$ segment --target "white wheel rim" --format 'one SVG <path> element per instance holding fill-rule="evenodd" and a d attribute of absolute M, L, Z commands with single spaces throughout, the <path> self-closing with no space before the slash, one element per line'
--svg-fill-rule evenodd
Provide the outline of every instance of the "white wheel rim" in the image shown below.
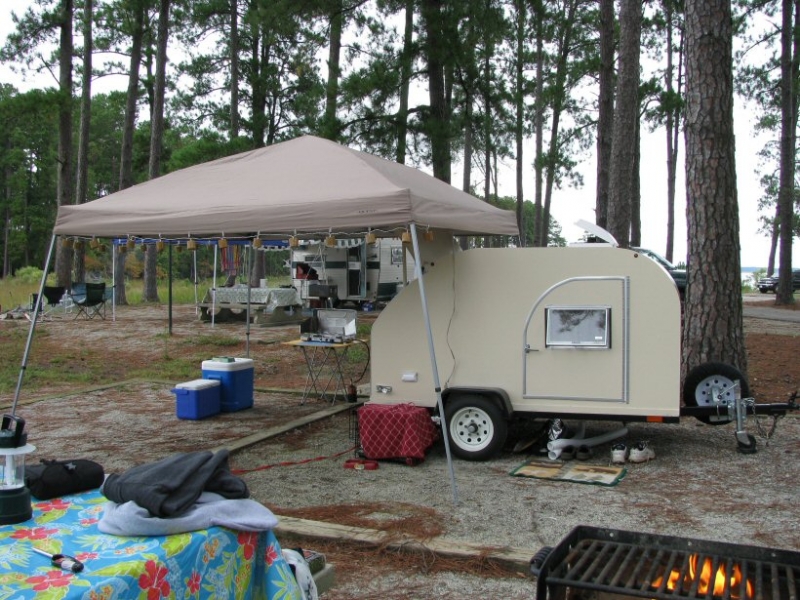
<path fill-rule="evenodd" d="M 714 406 L 718 405 L 725 406 L 732 405 L 735 400 L 735 388 L 734 381 L 726 377 L 719 375 L 712 375 L 702 380 L 695 389 L 695 399 L 698 406 Z"/>
<path fill-rule="evenodd" d="M 488 413 L 476 407 L 466 407 L 457 411 L 452 415 L 449 427 L 452 439 L 460 447 L 471 452 L 475 452 L 485 449 L 491 442 L 495 434 L 494 424 Z"/>

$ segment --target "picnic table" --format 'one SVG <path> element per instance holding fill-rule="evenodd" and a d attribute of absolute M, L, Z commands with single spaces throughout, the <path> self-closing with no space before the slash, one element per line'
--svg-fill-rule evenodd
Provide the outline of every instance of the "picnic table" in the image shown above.
<path fill-rule="evenodd" d="M 215 322 L 225 322 L 246 321 L 247 317 L 248 296 L 249 294 L 251 319 L 254 323 L 263 324 L 272 324 L 290 322 L 297 322 L 302 319 L 302 302 L 296 288 L 248 288 L 244 285 L 230 288 L 210 288 L 206 293 L 203 299 L 198 305 L 201 309 L 200 320 L 207 322 L 212 320 L 212 313 Z"/>

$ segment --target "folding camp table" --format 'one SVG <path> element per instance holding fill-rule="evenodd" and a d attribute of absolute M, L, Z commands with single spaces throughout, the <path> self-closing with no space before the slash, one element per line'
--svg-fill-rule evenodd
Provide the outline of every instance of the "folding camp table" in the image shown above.
<path fill-rule="evenodd" d="M 331 342 L 294 340 L 283 344 L 289 346 L 298 347 L 302 350 L 307 369 L 307 376 L 301 403 L 302 405 L 313 391 L 316 396 L 324 399 L 330 388 L 331 392 L 330 400 L 333 404 L 340 395 L 345 400 L 347 388 L 344 378 L 341 359 L 346 350 L 355 343 L 354 341 L 338 342 Z"/>

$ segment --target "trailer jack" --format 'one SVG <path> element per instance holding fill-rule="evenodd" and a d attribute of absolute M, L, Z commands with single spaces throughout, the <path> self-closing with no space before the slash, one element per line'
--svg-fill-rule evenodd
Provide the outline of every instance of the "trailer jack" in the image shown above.
<path fill-rule="evenodd" d="M 777 419 L 784 416 L 790 411 L 800 410 L 800 406 L 797 402 L 798 392 L 794 392 L 786 403 L 757 403 L 753 397 L 741 398 L 741 384 L 737 379 L 734 383 L 734 398 L 731 402 L 730 396 L 726 396 L 723 389 L 717 390 L 712 389 L 709 394 L 711 403 L 701 406 L 681 406 L 681 416 L 708 417 L 716 417 L 715 422 L 719 424 L 728 423 L 735 421 L 736 425 L 735 436 L 738 451 L 744 454 L 753 454 L 757 452 L 756 438 L 746 431 L 746 421 L 748 414 L 755 415 L 771 415 L 775 421 L 770 432 L 766 437 L 770 437 L 775 428 Z"/>

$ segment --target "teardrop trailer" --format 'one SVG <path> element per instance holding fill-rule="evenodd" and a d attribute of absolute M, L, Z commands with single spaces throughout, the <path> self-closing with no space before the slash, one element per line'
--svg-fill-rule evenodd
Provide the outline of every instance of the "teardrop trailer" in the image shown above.
<path fill-rule="evenodd" d="M 440 232 L 420 245 L 422 269 L 450 448 L 458 458 L 483 461 L 497 454 L 505 445 L 510 421 L 519 418 L 678 423 L 681 416 L 691 416 L 711 425 L 735 422 L 737 448 L 744 453 L 756 452 L 756 439 L 744 429 L 747 414 L 781 415 L 798 408 L 793 398 L 782 404 L 760 404 L 751 399 L 748 384 L 735 367 L 714 362 L 692 369 L 680 391 L 681 304 L 674 280 L 661 266 L 638 252 L 604 245 L 558 248 L 486 248 L 461 251 L 447 232 Z M 426 328 L 416 280 L 391 301 L 374 322 L 371 337 L 371 402 L 381 404 L 413 403 L 437 413 L 437 392 L 428 353 Z"/>

